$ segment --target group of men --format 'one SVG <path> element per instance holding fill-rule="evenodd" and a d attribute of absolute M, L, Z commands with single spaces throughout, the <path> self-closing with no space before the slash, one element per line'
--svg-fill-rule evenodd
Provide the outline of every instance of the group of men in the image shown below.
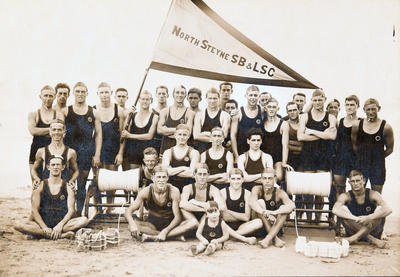
<path fill-rule="evenodd" d="M 313 92 L 310 105 L 306 105 L 306 95 L 297 92 L 286 106 L 287 116 L 282 118 L 278 113 L 280 103 L 267 92 L 261 92 L 257 86 L 249 86 L 245 94 L 248 103 L 241 107 L 232 99 L 233 85 L 227 82 L 220 83 L 219 89 L 211 88 L 204 94 L 197 88 L 175 87 L 172 92 L 173 104 L 167 107 L 169 89 L 160 85 L 155 92 L 157 102 L 152 109 L 153 96 L 149 91 L 142 91 L 139 97 L 139 109 L 131 109 L 124 107 L 128 97 L 127 89 L 120 88 L 115 91 L 115 104 L 112 100 L 113 92 L 109 84 L 102 82 L 98 87 L 99 104 L 92 107 L 86 103 L 88 89 L 84 83 L 78 82 L 73 88 L 74 104 L 66 106 L 70 90 L 69 86 L 61 83 L 54 88 L 45 85 L 40 93 L 42 107 L 28 115 L 28 126 L 33 138 L 30 156 L 30 170 L 33 182 L 32 215 L 28 223 L 19 225 L 18 229 L 28 233 L 56 238 L 62 236 L 59 225 L 47 223 L 46 215 L 40 211 L 57 207 L 42 207 L 42 203 L 55 206 L 61 203 L 41 200 L 67 194 L 59 199 L 66 207 L 62 232 L 68 232 L 71 225 L 77 226 L 86 223 L 81 217 L 86 192 L 84 187 L 91 167 L 115 170 L 121 165 L 123 170 L 140 168 L 140 193 L 125 213 L 132 235 L 143 240 L 164 240 L 168 237 L 178 237 L 204 224 L 205 213 L 211 200 L 216 202 L 230 236 L 252 244 L 256 238 L 246 236 L 264 227 L 268 234 L 258 243 L 265 248 L 272 244 L 281 247 L 285 244 L 278 235 L 287 217 L 295 208 L 315 202 L 316 208 L 322 208 L 322 198 L 310 199 L 311 195 L 296 195 L 296 205 L 286 193 L 285 170 L 309 172 L 332 171 L 333 183 L 330 201 L 334 213 L 346 219 L 343 223 L 352 243 L 364 238 L 377 245 L 382 245 L 377 226 L 383 227 L 383 218 L 390 214 L 390 210 L 380 196 L 385 180 L 385 158 L 392 153 L 394 143 L 392 127 L 377 116 L 380 108 L 377 99 L 368 99 L 364 105 L 365 119 L 358 118 L 356 113 L 360 103 L 357 96 L 351 95 L 345 99 L 346 116 L 337 122 L 339 101 L 334 100 L 324 109 L 326 95 L 320 88 Z M 145 222 L 132 213 L 144 204 L 149 213 Z M 76 195 L 76 208 L 71 202 L 75 180 L 77 184 Z M 346 177 L 350 177 L 352 191 L 345 193 Z M 205 94 L 207 107 L 201 111 L 199 104 Z M 363 180 L 362 186 L 355 185 L 357 177 Z M 364 189 L 368 179 L 373 190 Z M 307 219 L 312 221 L 312 213 L 306 213 Z M 79 223 L 68 225 L 73 219 Z M 319 221 L 319 213 L 314 220 Z M 185 105 L 186 98 L 190 106 Z"/>

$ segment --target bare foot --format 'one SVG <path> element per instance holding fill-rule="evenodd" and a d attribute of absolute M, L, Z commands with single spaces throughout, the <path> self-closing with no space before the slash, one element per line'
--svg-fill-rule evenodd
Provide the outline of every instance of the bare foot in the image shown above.
<path fill-rule="evenodd" d="M 276 236 L 274 240 L 274 246 L 280 248 L 284 247 L 285 246 L 285 242 Z"/>
<path fill-rule="evenodd" d="M 388 239 L 389 235 L 388 235 L 383 231 L 381 235 L 381 240 L 388 241 Z"/>
<path fill-rule="evenodd" d="M 216 251 L 216 246 L 212 243 L 210 243 L 206 248 L 204 252 L 205 255 L 210 255 Z"/>
<path fill-rule="evenodd" d="M 185 235 L 181 235 L 178 237 L 178 241 L 179 240 L 183 242 L 186 242 L 186 240 L 184 236 Z"/>
<path fill-rule="evenodd" d="M 251 245 L 253 245 L 257 243 L 257 239 L 254 237 L 251 237 L 247 238 L 247 243 Z"/>
<path fill-rule="evenodd" d="M 197 255 L 198 253 L 197 254 L 197 249 L 196 245 L 192 245 L 189 250 L 190 250 L 190 254 L 193 256 Z"/>
<path fill-rule="evenodd" d="M 70 239 L 74 239 L 75 235 L 76 234 L 72 231 L 67 231 L 69 232 L 63 233 L 61 234 L 61 238 Z"/>
<path fill-rule="evenodd" d="M 265 238 L 257 243 L 263 248 L 268 248 L 271 244 L 272 241 L 269 239 Z"/>
<path fill-rule="evenodd" d="M 378 239 L 371 236 L 367 236 L 369 237 L 367 238 L 369 242 L 377 247 L 382 249 L 387 247 L 387 242 L 383 240 Z"/>

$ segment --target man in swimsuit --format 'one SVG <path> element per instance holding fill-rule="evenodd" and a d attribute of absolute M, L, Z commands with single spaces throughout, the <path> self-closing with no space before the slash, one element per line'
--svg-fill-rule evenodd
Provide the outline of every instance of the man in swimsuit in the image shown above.
<path fill-rule="evenodd" d="M 202 110 L 199 107 L 199 103 L 200 103 L 202 99 L 201 90 L 197 88 L 191 88 L 190 90 L 189 88 L 187 99 L 190 105 L 190 109 L 196 114 Z"/>
<path fill-rule="evenodd" d="M 262 114 L 262 110 L 258 104 L 259 94 L 259 90 L 257 86 L 251 85 L 246 91 L 247 105 L 240 108 L 239 113 L 232 118 L 231 131 L 231 138 L 233 154 L 236 162 L 239 156 L 245 152 L 248 151 L 249 147 L 247 143 L 247 134 L 249 130 L 253 128 L 257 128 L 261 130 L 263 125 Z"/>
<path fill-rule="evenodd" d="M 176 145 L 165 151 L 162 158 L 162 163 L 168 170 L 169 179 L 170 183 L 178 188 L 181 193 L 182 191 L 183 187 L 188 184 L 192 182 L 192 179 L 195 166 L 200 160 L 200 156 L 198 151 L 187 145 L 188 140 L 190 132 L 190 127 L 184 124 L 179 124 L 176 128 L 175 135 Z"/>
<path fill-rule="evenodd" d="M 229 178 L 228 174 L 233 167 L 233 156 L 231 152 L 224 148 L 222 144 L 224 140 L 224 131 L 219 127 L 214 127 L 211 131 L 210 139 L 212 144 L 211 148 L 210 148 L 201 154 L 201 163 L 206 163 L 209 169 L 210 169 L 210 173 L 207 182 L 211 183 L 219 189 L 229 186 Z"/>
<path fill-rule="evenodd" d="M 218 203 L 218 206 L 221 211 L 225 211 L 226 207 L 225 203 L 221 196 L 220 191 L 214 186 L 206 182 L 209 174 L 209 169 L 207 165 L 203 163 L 200 163 L 196 165 L 194 173 L 195 182 L 191 184 L 186 185 L 183 189 L 181 196 L 180 206 L 182 214 L 184 218 L 193 229 L 197 228 L 201 219 L 205 213 L 205 211 L 208 207 L 208 201 L 213 200 Z"/>
<path fill-rule="evenodd" d="M 306 95 L 304 93 L 298 92 L 300 93 L 295 93 L 292 98 L 292 102 L 293 102 L 297 105 L 299 113 L 300 114 L 304 113 L 303 112 L 303 108 L 306 102 Z M 282 118 L 282 119 L 286 121 L 289 119 L 289 115 L 286 116 Z"/>
<path fill-rule="evenodd" d="M 380 248 L 385 248 L 386 242 L 381 239 L 385 219 L 392 211 L 382 198 L 379 192 L 365 188 L 364 185 L 366 181 L 361 171 L 356 170 L 352 170 L 349 175 L 351 190 L 340 195 L 332 210 L 337 216 L 343 218 L 343 224 L 347 233 L 350 237 L 345 238 L 351 244 L 363 239 Z"/>
<path fill-rule="evenodd" d="M 195 142 L 195 149 L 202 153 L 211 147 L 210 136 L 210 131 L 215 127 L 219 127 L 223 129 L 224 137 L 225 138 L 229 132 L 230 122 L 230 118 L 229 114 L 219 108 L 218 104 L 219 102 L 219 92 L 214 88 L 212 88 L 207 91 L 206 96 L 207 103 L 208 105 L 206 109 L 196 114 L 194 121 L 193 131 L 193 135 Z"/>
<path fill-rule="evenodd" d="M 75 211 L 75 200 L 73 188 L 67 185 L 65 181 L 61 177 L 61 173 L 65 166 L 64 159 L 60 156 L 53 156 L 48 160 L 47 167 L 50 173 L 49 178 L 42 181 L 37 189 L 33 190 L 31 198 L 31 214 L 28 220 L 16 224 L 15 229 L 20 232 L 31 235 L 56 240 L 60 238 L 74 238 L 74 231 L 87 225 L 88 221 L 86 217 L 82 217 L 72 218 Z"/>
<path fill-rule="evenodd" d="M 139 111 L 133 113 L 130 124 L 127 122 L 123 125 L 128 126 L 129 130 L 123 130 L 120 136 L 124 139 L 124 157 L 122 166 L 123 170 L 126 170 L 138 168 L 143 162 L 143 150 L 153 144 L 152 140 L 155 134 L 159 116 L 149 109 L 153 99 L 150 92 L 146 90 L 140 94 L 139 101 L 140 107 Z"/>
<path fill-rule="evenodd" d="M 356 167 L 360 169 L 364 176 L 366 181 L 370 180 L 371 188 L 381 194 L 386 177 L 385 158 L 393 152 L 394 142 L 393 130 L 390 124 L 378 117 L 378 113 L 381 107 L 376 99 L 370 98 L 365 101 L 364 106 L 364 111 L 366 115 L 366 119 L 361 119 L 357 125 L 357 121 L 353 126 L 351 136 L 353 147 L 356 154 Z"/>
<path fill-rule="evenodd" d="M 62 112 L 65 120 L 66 130 L 66 134 L 64 138 L 64 144 L 75 150 L 77 154 L 77 161 L 79 172 L 76 195 L 77 213 L 81 214 L 84 204 L 86 196 L 86 183 L 91 167 L 100 167 L 100 157 L 102 146 L 102 129 L 99 112 L 86 104 L 86 100 L 88 93 L 86 85 L 81 82 L 77 82 L 73 88 L 74 100 L 74 104 L 63 109 Z"/>
<path fill-rule="evenodd" d="M 64 144 L 63 140 L 65 135 L 65 126 L 64 122 L 60 119 L 54 119 L 50 124 L 50 128 L 49 132 L 51 139 L 51 141 L 49 145 L 41 148 L 37 151 L 34 165 L 31 174 L 34 180 L 33 186 L 35 190 L 38 187 L 42 180 L 49 178 L 49 172 L 46 166 L 48 164 L 50 157 L 55 155 L 62 156 L 65 162 L 65 166 L 61 176 L 63 180 L 67 182 L 68 185 L 75 189 L 75 182 L 79 176 L 79 172 L 77 164 L 77 156 L 75 150 L 70 148 Z M 41 165 L 43 165 L 43 170 L 39 170 Z"/>
<path fill-rule="evenodd" d="M 184 101 L 186 96 L 186 87 L 182 86 L 175 87 L 173 92 L 174 104 L 171 106 L 162 110 L 160 113 L 159 120 L 157 127 L 157 132 L 162 135 L 163 135 L 161 144 L 160 155 L 163 155 L 164 151 L 172 147 L 176 144 L 175 138 L 175 134 L 176 128 L 179 124 L 186 124 L 189 128 L 189 137 L 192 131 L 194 113 L 190 109 L 184 105 Z"/>
<path fill-rule="evenodd" d="M 124 88 L 118 88 L 115 92 L 115 100 L 119 107 L 123 109 L 121 110 L 126 110 L 127 108 L 125 106 L 126 102 L 128 99 L 128 91 Z"/>
<path fill-rule="evenodd" d="M 147 147 L 143 152 L 143 163 L 140 168 L 139 175 L 139 187 L 143 188 L 146 187 L 152 183 L 152 178 L 154 174 L 154 169 L 156 165 L 157 165 L 159 161 L 159 157 L 157 152 L 155 148 L 151 147 Z"/>
<path fill-rule="evenodd" d="M 275 172 L 273 168 L 265 168 L 262 173 L 262 185 L 259 185 L 252 188 L 250 199 L 250 206 L 257 214 L 262 221 L 268 235 L 262 240 L 259 243 L 262 248 L 267 248 L 272 242 L 277 247 L 283 247 L 286 243 L 278 237 L 278 234 L 282 228 L 289 214 L 295 209 L 295 205 L 289 198 L 286 192 L 274 186 L 276 180 L 275 177 Z"/>
<path fill-rule="evenodd" d="M 219 108 L 223 110 L 227 101 L 229 101 L 233 92 L 233 87 L 232 83 L 226 82 L 222 82 L 221 84 L 220 82 L 219 89 L 220 97 Z"/>
<path fill-rule="evenodd" d="M 33 138 L 30 151 L 29 160 L 29 169 L 31 173 L 35 161 L 36 151 L 40 148 L 50 144 L 51 140 L 49 133 L 49 126 L 51 121 L 57 117 L 57 113 L 55 109 L 52 108 L 53 100 L 54 102 L 55 93 L 54 89 L 50 86 L 46 85 L 41 90 L 39 96 L 42 102 L 40 109 L 29 113 L 28 116 L 28 129 L 31 134 Z M 34 181 L 33 177 L 31 174 L 32 182 Z"/>
<path fill-rule="evenodd" d="M 302 156 L 302 166 L 304 172 L 323 172 L 330 171 L 332 158 L 332 149 L 331 144 L 332 140 L 335 140 L 337 131 L 336 128 L 336 118 L 332 115 L 324 111 L 324 104 L 326 100 L 325 94 L 322 90 L 318 89 L 312 93 L 312 110 L 301 115 L 297 135 L 299 141 L 303 141 Z M 323 205 L 323 197 L 315 196 L 315 209 L 322 209 Z M 307 200 L 306 208 L 312 208 L 312 203 L 313 195 L 306 195 Z M 315 218 L 318 223 L 321 218 L 321 213 L 317 212 Z M 311 213 L 307 212 L 307 217 L 308 221 L 311 221 Z"/>
<path fill-rule="evenodd" d="M 153 108 L 153 111 L 160 113 L 164 108 L 167 108 L 167 101 L 169 96 L 168 92 L 168 88 L 165 86 L 161 85 L 156 88 L 156 90 L 155 95 L 157 100 L 157 104 L 156 107 Z"/>
<path fill-rule="evenodd" d="M 265 92 L 261 92 L 260 95 L 259 100 L 259 104 L 264 111 L 266 111 L 266 107 L 269 101 L 272 97 L 272 96 L 269 92 L 263 91 Z"/>
<path fill-rule="evenodd" d="M 333 115 L 336 119 L 337 118 L 340 111 L 340 102 L 336 99 L 334 99 L 328 103 L 326 107 L 326 112 Z"/>
<path fill-rule="evenodd" d="M 230 228 L 229 232 L 231 236 L 241 241 L 251 244 L 255 244 L 257 240 L 253 237 L 244 237 L 244 235 L 250 234 L 263 227 L 262 221 L 258 218 L 251 220 L 251 209 L 249 205 L 250 196 L 250 192 L 242 187 L 243 181 L 243 171 L 237 168 L 233 168 L 229 173 L 230 186 L 220 190 L 222 197 L 225 201 L 227 209 L 223 214 L 223 218 Z"/>
<path fill-rule="evenodd" d="M 263 138 L 263 132 L 259 129 L 250 129 L 247 134 L 247 143 L 249 146 L 249 150 L 241 155 L 238 160 L 238 168 L 242 170 L 244 174 L 244 182 L 243 187 L 250 191 L 256 183 L 261 183 L 261 174 L 264 168 L 273 167 L 273 159 L 269 154 L 265 153 L 260 149 Z"/>
<path fill-rule="evenodd" d="M 266 153 L 271 155 L 274 163 L 274 167 L 276 174 L 278 184 L 286 191 L 286 186 L 281 183 L 283 179 L 283 168 L 289 170 L 293 169 L 287 164 L 288 156 L 289 132 L 289 126 L 287 122 L 277 117 L 277 113 L 279 109 L 278 102 L 275 98 L 270 98 L 268 103 L 265 107 L 266 111 L 266 116 L 263 128 L 264 135 L 263 142 L 261 146 L 261 150 Z"/>
<path fill-rule="evenodd" d="M 181 235 L 188 230 L 183 221 L 181 224 L 181 214 L 179 208 L 180 194 L 177 188 L 168 183 L 168 172 L 166 168 L 158 164 L 154 169 L 154 174 L 152 178 L 153 183 L 141 190 L 135 200 L 125 212 L 125 217 L 129 224 L 129 230 L 133 238 L 143 241 L 149 240 L 156 241 L 164 241 L 168 238 L 175 237 Z M 137 218 L 133 219 L 132 214 L 142 206 L 144 203 L 148 209 L 149 215 L 146 221 L 143 221 Z"/>
<path fill-rule="evenodd" d="M 230 116 L 230 125 L 232 121 L 232 117 L 233 117 L 238 114 L 238 104 L 236 100 L 232 99 L 229 99 L 225 104 L 224 111 L 226 111 Z M 232 147 L 230 129 L 229 132 L 225 139 L 224 144 L 224 145 L 228 150 L 232 152 Z"/>
<path fill-rule="evenodd" d="M 56 103 L 54 107 L 54 108 L 57 112 L 61 113 L 63 108 L 65 108 L 67 103 L 67 100 L 70 94 L 70 88 L 67 84 L 63 83 L 59 83 L 55 86 L 56 98 Z"/>

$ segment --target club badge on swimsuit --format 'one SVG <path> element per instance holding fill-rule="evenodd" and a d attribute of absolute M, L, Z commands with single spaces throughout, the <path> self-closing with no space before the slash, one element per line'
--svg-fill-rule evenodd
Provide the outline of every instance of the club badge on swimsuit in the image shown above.
<path fill-rule="evenodd" d="M 381 136 L 377 135 L 376 137 L 375 135 L 375 139 L 377 142 L 381 140 Z"/>
<path fill-rule="evenodd" d="M 244 201 L 241 201 L 239 205 L 242 209 L 245 205 Z"/>
<path fill-rule="evenodd" d="M 261 124 L 261 120 L 259 119 L 257 119 L 256 122 L 256 124 L 259 124 L 257 125 Z"/>
<path fill-rule="evenodd" d="M 185 162 L 188 162 L 189 161 L 189 157 L 185 156 L 184 159 Z"/>
<path fill-rule="evenodd" d="M 212 231 L 209 233 L 209 236 L 213 238 L 216 237 L 216 233 Z"/>
<path fill-rule="evenodd" d="M 372 210 L 373 209 L 369 206 L 368 205 L 365 209 L 366 212 L 371 212 Z"/>
<path fill-rule="evenodd" d="M 328 126 L 328 122 L 326 121 L 324 121 L 323 124 L 324 127 L 327 127 Z"/>
<path fill-rule="evenodd" d="M 116 117 L 114 120 L 114 123 L 118 123 L 119 121 L 118 117 L 117 119 Z"/>
<path fill-rule="evenodd" d="M 222 169 L 223 168 L 223 164 L 221 163 L 219 163 L 218 166 L 219 169 Z"/>
<path fill-rule="evenodd" d="M 167 204 L 167 207 L 172 207 L 172 202 L 169 201 Z"/>
<path fill-rule="evenodd" d="M 65 198 L 66 197 L 62 194 L 60 197 L 60 200 L 64 200 Z"/>
<path fill-rule="evenodd" d="M 185 119 L 181 118 L 183 119 L 180 119 L 180 123 L 183 124 L 185 124 Z"/>
<path fill-rule="evenodd" d="M 270 206 L 275 206 L 276 202 L 275 204 L 275 201 L 270 201 Z"/>
<path fill-rule="evenodd" d="M 90 121 L 90 124 L 93 120 L 92 117 L 88 117 L 87 119 L 89 123 Z"/>

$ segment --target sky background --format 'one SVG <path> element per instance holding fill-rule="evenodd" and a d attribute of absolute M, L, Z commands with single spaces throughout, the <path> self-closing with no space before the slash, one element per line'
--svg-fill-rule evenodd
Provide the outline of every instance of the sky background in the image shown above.
<path fill-rule="evenodd" d="M 98 101 L 96 91 L 97 85 L 103 81 L 110 83 L 113 89 L 124 87 L 130 91 L 128 105 L 132 104 L 142 81 L 146 68 L 150 63 L 159 32 L 166 17 L 170 1 L 164 0 L 133 1 L 123 0 L 112 1 L 98 0 L 76 1 L 24 0 L 0 0 L 0 29 L 2 37 L 0 48 L 0 150 L 4 157 L 0 162 L 1 179 L 0 196 L 25 196 L 29 191 L 21 189 L 29 183 L 28 158 L 31 137 L 27 129 L 27 114 L 40 106 L 39 91 L 46 84 L 54 85 L 59 82 L 67 82 L 71 87 L 78 81 L 84 81 L 89 89 L 88 103 L 94 106 Z M 380 101 L 382 108 L 380 115 L 392 125 L 397 143 L 400 125 L 399 108 L 400 101 L 400 1 L 364 0 L 313 1 L 309 0 L 289 1 L 271 1 L 209 0 L 205 3 L 229 23 L 268 52 L 310 81 L 325 90 L 328 99 L 337 98 L 342 103 L 348 94 L 357 94 L 363 103 L 368 97 L 375 97 Z M 182 84 L 189 88 L 198 87 L 204 91 L 219 85 L 218 81 L 187 77 L 151 70 L 143 87 L 153 92 L 158 85 L 163 84 L 170 88 Z M 384 195 L 399 215 L 400 188 L 398 183 L 400 158 L 396 143 L 394 152 L 387 160 L 387 181 L 384 188 Z M 285 104 L 298 89 L 260 86 L 261 91 L 267 90 L 280 101 L 280 114 L 285 115 Z M 249 84 L 234 84 L 234 98 L 244 105 L 244 93 Z M 310 95 L 312 90 L 300 90 Z M 344 116 L 344 106 L 339 116 Z M 358 114 L 364 116 L 361 107 Z M 393 28 L 397 31 L 393 37 Z M 72 96 L 67 104 L 72 103 Z"/>

